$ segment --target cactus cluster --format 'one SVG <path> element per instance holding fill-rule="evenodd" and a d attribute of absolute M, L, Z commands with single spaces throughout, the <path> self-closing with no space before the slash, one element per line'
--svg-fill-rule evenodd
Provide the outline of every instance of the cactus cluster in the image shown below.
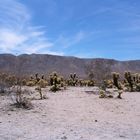
<path fill-rule="evenodd" d="M 104 81 L 106 88 L 113 88 L 113 84 L 114 85 L 112 80 L 104 80 Z"/>
<path fill-rule="evenodd" d="M 67 81 L 69 86 L 77 86 L 78 84 L 78 77 L 75 72 L 74 74 L 71 73 L 69 77 L 68 81 Z"/>
<path fill-rule="evenodd" d="M 136 91 L 140 91 L 140 74 L 137 73 L 133 74 L 130 72 L 125 72 L 124 77 L 125 77 L 124 84 L 130 92 Z"/>
<path fill-rule="evenodd" d="M 62 77 L 57 74 L 57 72 L 52 72 L 54 73 L 50 74 L 49 78 L 50 76 L 50 81 L 49 79 L 50 82 L 49 83 L 51 87 L 50 90 L 54 92 L 55 92 L 61 89 L 62 86 L 63 88 L 64 84 L 63 77 Z"/>
<path fill-rule="evenodd" d="M 110 80 L 104 80 L 102 85 L 104 85 L 100 88 L 103 90 L 100 90 L 100 94 L 99 98 L 113 98 L 113 96 L 111 95 L 104 94 L 107 93 L 106 90 L 106 88 L 113 88 L 113 87 L 117 88 L 118 92 L 118 96 L 116 96 L 120 99 L 122 99 L 121 94 L 122 96 L 123 91 L 122 90 L 122 86 L 120 82 L 119 83 L 120 74 L 115 72 L 113 72 L 112 75 L 112 81 Z"/>
<path fill-rule="evenodd" d="M 127 71 L 124 73 L 124 76 L 123 81 L 119 82 L 120 76 L 120 74 L 115 72 L 112 74 L 113 80 L 113 85 L 119 89 L 120 90 L 124 89 L 124 90 L 132 92 L 139 91 L 140 91 L 140 74 L 138 73 L 134 73 Z"/>
<path fill-rule="evenodd" d="M 77 86 L 78 84 L 80 87 L 85 86 L 95 86 L 95 81 L 93 80 L 85 80 L 82 79 L 78 80 Z"/>
<path fill-rule="evenodd" d="M 41 75 L 40 78 L 38 73 L 36 73 L 34 77 L 31 75 L 30 78 L 26 83 L 27 86 L 38 86 L 42 88 L 45 88 L 48 84 L 47 80 L 45 80 L 44 75 Z"/>
<path fill-rule="evenodd" d="M 119 81 L 120 75 L 119 73 L 113 72 L 112 76 L 113 78 L 113 85 L 119 89 L 119 90 L 122 89 L 121 85 Z"/>
<path fill-rule="evenodd" d="M 133 92 L 134 86 L 133 76 L 132 76 L 131 72 L 125 72 L 124 76 L 125 78 L 126 85 L 128 85 L 128 87 L 129 87 L 131 92 Z"/>

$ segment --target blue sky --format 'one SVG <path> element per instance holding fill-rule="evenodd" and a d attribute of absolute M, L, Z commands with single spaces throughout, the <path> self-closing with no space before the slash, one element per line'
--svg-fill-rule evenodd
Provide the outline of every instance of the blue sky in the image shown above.
<path fill-rule="evenodd" d="M 121 60 L 140 59 L 140 0 L 0 0 L 0 53 L 11 53 L 16 54 L 29 53 L 27 54 L 36 53 L 51 54 L 58 55 L 75 56 L 83 58 L 111 58 Z"/>

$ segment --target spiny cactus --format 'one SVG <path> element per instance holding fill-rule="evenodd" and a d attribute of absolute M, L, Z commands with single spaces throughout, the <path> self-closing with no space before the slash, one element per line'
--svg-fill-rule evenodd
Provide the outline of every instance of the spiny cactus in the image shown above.
<path fill-rule="evenodd" d="M 99 95 L 100 93 L 99 98 L 106 98 L 106 95 L 104 90 L 100 90 L 99 93 Z"/>
<path fill-rule="evenodd" d="M 133 74 L 134 89 L 132 89 L 139 92 L 140 90 L 140 74 L 136 73 L 137 74 Z"/>
<path fill-rule="evenodd" d="M 136 86 L 136 91 L 140 92 L 140 83 L 137 83 Z"/>
<path fill-rule="evenodd" d="M 129 72 L 125 72 L 124 76 L 129 85 L 131 93 L 132 91 L 133 93 L 134 80 L 133 82 L 132 74 Z"/>
<path fill-rule="evenodd" d="M 70 78 L 68 80 L 68 85 L 72 86 L 76 86 L 78 83 L 78 78 L 75 72 L 74 74 L 70 74 Z"/>
<path fill-rule="evenodd" d="M 37 72 L 35 75 L 36 83 L 39 82 L 40 78 L 39 79 L 39 74 Z"/>
<path fill-rule="evenodd" d="M 118 92 L 119 96 L 118 94 L 117 98 L 122 99 L 121 94 L 122 96 L 123 91 L 121 90 L 119 90 Z"/>
<path fill-rule="evenodd" d="M 120 85 L 119 80 L 120 76 L 119 73 L 113 72 L 112 77 L 113 75 L 113 82 L 114 86 L 118 88 L 118 89 L 122 89 Z"/>
<path fill-rule="evenodd" d="M 42 74 L 41 79 L 44 79 L 44 75 L 43 76 Z"/>
<path fill-rule="evenodd" d="M 111 80 L 104 80 L 105 84 L 107 88 L 113 88 L 113 81 Z"/>
<path fill-rule="evenodd" d="M 88 80 L 87 82 L 87 86 L 94 86 L 95 85 L 95 81 L 93 80 Z"/>
<path fill-rule="evenodd" d="M 55 72 L 53 72 L 50 76 L 50 85 L 53 86 L 49 89 L 54 92 L 55 92 L 59 90 L 60 90 L 61 86 L 61 80 L 57 73 Z"/>

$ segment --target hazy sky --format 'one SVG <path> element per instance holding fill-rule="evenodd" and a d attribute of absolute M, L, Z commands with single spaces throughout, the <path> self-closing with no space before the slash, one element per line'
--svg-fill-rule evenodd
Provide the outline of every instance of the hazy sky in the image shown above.
<path fill-rule="evenodd" d="M 140 59 L 140 0 L 0 0 L 0 53 L 12 53 L 16 54 L 27 53 L 46 53 L 51 54 L 72 56 L 93 58 L 97 57 L 110 58 L 121 60 L 136 59 Z"/>

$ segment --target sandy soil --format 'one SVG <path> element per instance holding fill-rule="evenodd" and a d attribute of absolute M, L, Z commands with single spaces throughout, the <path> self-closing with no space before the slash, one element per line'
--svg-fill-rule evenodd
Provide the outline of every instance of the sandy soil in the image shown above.
<path fill-rule="evenodd" d="M 65 91 L 60 91 L 56 93 L 52 93 L 48 92 L 48 89 L 44 89 L 44 94 L 50 99 L 38 100 L 32 100 L 34 107 L 32 110 L 16 109 L 10 106 L 11 101 L 9 96 L 0 96 L 0 140 L 140 140 L 140 93 L 124 93 L 122 100 L 116 98 L 110 99 L 99 99 L 98 95 L 92 93 L 93 88 L 69 88 Z M 35 92 L 36 98 L 40 98 Z"/>

